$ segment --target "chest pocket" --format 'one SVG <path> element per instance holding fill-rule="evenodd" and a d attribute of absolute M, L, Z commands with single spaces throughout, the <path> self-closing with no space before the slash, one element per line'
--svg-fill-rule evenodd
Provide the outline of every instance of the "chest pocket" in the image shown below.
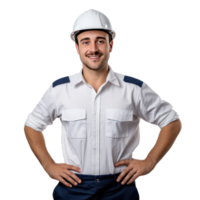
<path fill-rule="evenodd" d="M 106 137 L 118 138 L 122 138 L 130 136 L 129 135 L 129 125 L 133 119 L 133 111 L 129 110 L 119 109 L 107 109 L 106 112 Z"/>
<path fill-rule="evenodd" d="M 67 137 L 69 138 L 80 139 L 85 139 L 87 135 L 86 132 L 86 110 L 84 109 L 66 109 L 62 111 L 62 117 L 63 124 L 66 129 L 67 133 Z"/>

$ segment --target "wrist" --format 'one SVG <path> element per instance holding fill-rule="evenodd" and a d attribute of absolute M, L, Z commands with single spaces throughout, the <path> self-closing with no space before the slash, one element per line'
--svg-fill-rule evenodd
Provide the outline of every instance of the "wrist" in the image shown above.
<path fill-rule="evenodd" d="M 155 167 L 157 163 L 156 159 L 149 156 L 147 156 L 147 158 L 145 160 L 150 163 L 151 168 L 154 168 Z"/>
<path fill-rule="evenodd" d="M 46 172 L 47 170 L 48 169 L 50 165 L 55 164 L 55 163 L 56 162 L 53 161 L 43 164 L 43 167 Z"/>

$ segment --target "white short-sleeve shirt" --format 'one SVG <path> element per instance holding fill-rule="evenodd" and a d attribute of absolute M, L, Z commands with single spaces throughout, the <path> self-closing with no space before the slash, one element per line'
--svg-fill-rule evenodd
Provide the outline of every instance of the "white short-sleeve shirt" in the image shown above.
<path fill-rule="evenodd" d="M 82 74 L 82 68 L 79 73 L 69 76 L 64 77 L 53 82 L 43 96 L 32 112 L 28 116 L 24 124 L 30 127 L 37 131 L 43 132 L 48 125 L 51 125 L 56 118 L 60 118 L 62 129 L 62 135 L 61 139 L 63 156 L 66 164 L 74 165 L 82 169 L 80 174 L 99 175 L 119 173 L 128 166 L 121 166 L 115 167 L 113 164 L 123 159 L 132 160 L 132 153 L 139 144 L 140 136 L 140 130 L 139 128 L 140 118 L 161 128 L 178 119 L 178 114 L 172 108 L 171 104 L 161 99 L 158 94 L 151 89 L 146 83 L 136 78 L 120 74 L 113 71 L 109 64 L 109 71 L 107 77 L 106 82 L 100 86 L 97 93 L 85 80 Z M 75 173 L 79 174 L 77 171 L 69 170 Z"/>

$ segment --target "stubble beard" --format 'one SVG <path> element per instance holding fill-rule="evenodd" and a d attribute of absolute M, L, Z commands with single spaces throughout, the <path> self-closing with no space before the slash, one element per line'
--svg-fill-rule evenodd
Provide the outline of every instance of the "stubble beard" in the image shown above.
<path fill-rule="evenodd" d="M 84 62 L 81 56 L 80 57 L 81 61 L 88 69 L 97 71 L 104 67 L 106 65 L 109 58 L 109 53 L 108 56 L 107 54 L 99 64 L 98 68 L 92 68 L 89 63 Z M 88 59 L 88 58 L 89 57 L 85 58 Z M 96 61 L 91 61 L 94 62 Z M 97 62 L 99 62 L 98 60 Z"/>

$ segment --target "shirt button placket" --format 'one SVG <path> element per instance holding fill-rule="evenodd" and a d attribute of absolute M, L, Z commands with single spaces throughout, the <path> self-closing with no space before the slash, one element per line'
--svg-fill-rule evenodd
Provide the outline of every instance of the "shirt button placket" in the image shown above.
<path fill-rule="evenodd" d="M 92 122 L 92 168 L 93 174 L 96 174 L 96 104 L 95 106 L 96 99 L 96 94 L 94 90 L 94 88 L 92 92 L 93 96 L 93 107 Z"/>

